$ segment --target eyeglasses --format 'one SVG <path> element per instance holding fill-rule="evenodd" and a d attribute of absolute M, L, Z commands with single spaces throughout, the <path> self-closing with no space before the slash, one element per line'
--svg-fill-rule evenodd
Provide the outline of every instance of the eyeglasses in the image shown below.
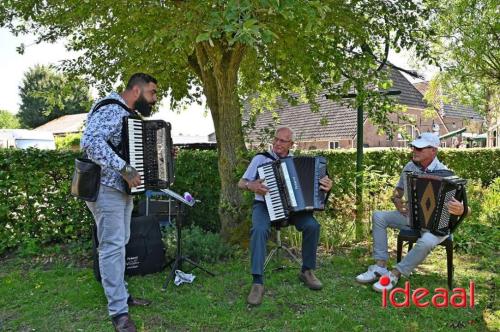
<path fill-rule="evenodd" d="M 432 148 L 432 146 L 429 146 L 420 148 L 413 146 L 412 147 L 413 149 L 417 151 L 421 151 L 428 148 Z"/>
<path fill-rule="evenodd" d="M 277 137 L 275 137 L 274 140 L 279 143 L 282 144 L 287 144 L 293 142 L 290 140 L 284 140 Z"/>

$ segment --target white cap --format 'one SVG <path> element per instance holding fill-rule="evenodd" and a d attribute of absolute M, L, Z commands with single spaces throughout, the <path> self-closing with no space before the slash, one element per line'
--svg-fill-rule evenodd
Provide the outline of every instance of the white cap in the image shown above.
<path fill-rule="evenodd" d="M 410 145 L 419 148 L 432 147 L 439 148 L 440 146 L 440 142 L 439 138 L 436 134 L 428 132 L 424 132 L 426 133 L 423 133 L 414 140 Z"/>

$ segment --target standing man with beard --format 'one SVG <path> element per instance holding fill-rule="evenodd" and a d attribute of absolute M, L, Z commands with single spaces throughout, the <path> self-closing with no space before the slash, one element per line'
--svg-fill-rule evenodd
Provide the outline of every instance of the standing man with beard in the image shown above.
<path fill-rule="evenodd" d="M 108 311 L 116 331 L 136 331 L 135 325 L 129 317 L 128 307 L 134 305 L 149 305 L 150 301 L 131 297 L 127 289 L 127 285 L 124 279 L 125 263 L 125 248 L 130 236 L 130 226 L 133 203 L 132 197 L 126 193 L 126 186 L 135 187 L 141 184 L 141 179 L 136 169 L 126 163 L 114 150 L 111 146 L 117 147 L 121 144 L 122 136 L 122 125 L 123 117 L 131 115 L 130 111 L 115 103 L 111 103 L 90 111 L 81 141 L 81 147 L 86 153 L 90 159 L 101 166 L 101 184 L 96 202 L 86 202 L 94 217 L 97 229 L 100 274 L 102 278 L 102 284 L 108 303 Z M 120 94 L 113 92 L 102 100 L 113 99 L 122 103 L 143 116 L 150 116 L 152 108 L 157 100 L 157 80 L 150 75 L 142 73 L 136 73 L 130 77 L 125 90 Z"/>

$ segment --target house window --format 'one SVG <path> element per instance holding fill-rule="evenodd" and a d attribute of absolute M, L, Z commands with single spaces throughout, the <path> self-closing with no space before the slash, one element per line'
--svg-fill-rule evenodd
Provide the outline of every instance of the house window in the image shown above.
<path fill-rule="evenodd" d="M 333 141 L 329 142 L 329 149 L 339 149 L 339 142 L 337 141 Z"/>
<path fill-rule="evenodd" d="M 412 125 L 405 125 L 405 129 L 407 136 L 408 137 L 405 137 L 400 133 L 397 134 L 398 141 L 408 142 L 408 140 L 412 140 L 415 138 L 416 130 L 414 126 Z"/>
<path fill-rule="evenodd" d="M 386 137 L 386 141 L 391 141 L 393 139 L 393 134 L 392 129 L 389 129 L 385 131 Z M 391 138 L 392 136 L 392 139 Z"/>

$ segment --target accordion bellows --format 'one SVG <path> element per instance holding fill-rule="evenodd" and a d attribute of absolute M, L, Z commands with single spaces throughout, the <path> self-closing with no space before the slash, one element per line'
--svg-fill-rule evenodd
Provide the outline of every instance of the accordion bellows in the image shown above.
<path fill-rule="evenodd" d="M 264 164 L 258 167 L 258 172 L 259 178 L 264 179 L 269 192 L 264 196 L 271 222 L 279 222 L 288 220 L 291 214 L 303 211 L 324 210 L 325 206 L 326 193 L 320 190 L 319 180 L 326 175 L 327 167 L 326 158 L 320 156 L 318 157 L 288 157 Z"/>
<path fill-rule="evenodd" d="M 174 160 L 172 154 L 173 145 L 171 135 L 171 124 L 162 120 L 142 120 L 125 117 L 123 123 L 122 135 L 123 155 L 124 159 L 133 167 L 137 170 L 141 177 L 142 182 L 140 186 L 132 188 L 127 188 L 129 194 L 139 194 L 145 192 L 145 190 L 157 190 L 169 188 L 174 180 Z"/>
<path fill-rule="evenodd" d="M 425 229 L 438 236 L 443 236 L 451 234 L 461 222 L 467 213 L 467 203 L 465 187 L 467 181 L 456 176 L 450 171 L 441 171 L 434 174 L 418 174 L 411 172 L 407 172 L 406 177 L 406 186 L 409 209 L 409 219 L 411 228 L 419 230 Z M 455 197 L 458 201 L 463 201 L 465 210 L 462 216 L 451 215 L 448 210 L 448 203 Z"/>

